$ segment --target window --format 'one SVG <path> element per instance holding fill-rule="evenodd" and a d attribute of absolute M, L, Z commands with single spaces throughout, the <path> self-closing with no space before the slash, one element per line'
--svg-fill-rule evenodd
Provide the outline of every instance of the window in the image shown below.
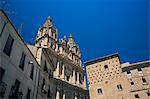
<path fill-rule="evenodd" d="M 108 65 L 104 65 L 105 70 L 107 70 L 108 69 Z"/>
<path fill-rule="evenodd" d="M 34 71 L 34 65 L 31 65 L 31 70 L 30 77 L 33 81 Z"/>
<path fill-rule="evenodd" d="M 0 97 L 4 97 L 5 95 L 7 84 L 1 80 L 3 80 L 3 78 L 5 71 L 4 69 L 0 67 Z"/>
<path fill-rule="evenodd" d="M 44 71 L 48 72 L 47 71 L 47 64 L 45 60 L 44 65 Z"/>
<path fill-rule="evenodd" d="M 130 69 L 129 71 L 128 69 L 127 74 L 131 74 Z"/>
<path fill-rule="evenodd" d="M 67 81 L 69 81 L 69 76 L 67 76 Z"/>
<path fill-rule="evenodd" d="M 134 85 L 134 82 L 132 80 L 131 85 Z"/>
<path fill-rule="evenodd" d="M 145 78 L 142 78 L 143 83 L 146 84 L 147 83 Z"/>
<path fill-rule="evenodd" d="M 48 93 L 47 97 L 51 97 L 50 84 L 48 88 Z"/>
<path fill-rule="evenodd" d="M 12 86 L 11 91 L 9 96 L 11 99 L 22 98 L 23 95 L 22 92 L 19 92 L 19 88 L 21 83 L 20 81 L 16 79 L 15 84 Z"/>
<path fill-rule="evenodd" d="M 20 83 L 20 81 L 16 79 L 15 84 L 13 87 L 14 87 L 14 91 L 17 92 L 19 91 Z"/>
<path fill-rule="evenodd" d="M 0 67 L 0 81 L 2 81 L 5 71 L 4 69 Z"/>
<path fill-rule="evenodd" d="M 42 93 L 46 94 L 48 92 L 46 90 L 45 79 L 43 79 L 42 85 L 41 88 L 42 86 L 41 91 Z"/>
<path fill-rule="evenodd" d="M 121 84 L 119 84 L 118 86 L 117 84 L 117 89 L 120 91 L 124 90 L 123 89 Z"/>
<path fill-rule="evenodd" d="M 77 72 L 75 72 L 75 81 L 77 81 Z"/>
<path fill-rule="evenodd" d="M 102 95 L 102 89 L 100 88 L 101 89 L 97 89 L 98 94 L 101 95 Z"/>
<path fill-rule="evenodd" d="M 11 36 L 12 35 L 9 35 L 4 48 L 3 52 L 10 57 L 11 52 L 12 48 L 12 47 L 14 40 Z"/>
<path fill-rule="evenodd" d="M 140 98 L 138 94 L 135 94 L 135 98 Z"/>
<path fill-rule="evenodd" d="M 20 67 L 23 71 L 24 67 L 25 59 L 26 56 L 23 52 L 20 60 L 19 68 Z"/>
<path fill-rule="evenodd" d="M 147 92 L 147 95 L 150 96 L 150 92 Z"/>
<path fill-rule="evenodd" d="M 29 89 L 28 88 L 26 98 L 29 99 L 30 99 L 31 90 Z"/>
<path fill-rule="evenodd" d="M 138 71 L 142 71 L 142 69 L 140 68 L 138 68 L 137 67 Z"/>
<path fill-rule="evenodd" d="M 7 23 L 3 20 L 1 16 L 0 17 L 0 24 L 1 22 L 0 29 L 0 36 L 1 36 L 4 30 Z"/>

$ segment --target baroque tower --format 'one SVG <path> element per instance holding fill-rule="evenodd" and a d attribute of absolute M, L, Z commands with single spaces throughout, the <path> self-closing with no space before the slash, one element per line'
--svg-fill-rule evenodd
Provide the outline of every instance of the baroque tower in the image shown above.
<path fill-rule="evenodd" d="M 36 41 L 35 46 L 45 48 L 51 48 L 56 51 L 58 50 L 58 35 L 57 30 L 53 25 L 51 17 L 50 16 L 45 20 L 47 21 L 43 24 L 44 25 L 40 27 L 38 31 L 38 33 L 36 37 Z"/>

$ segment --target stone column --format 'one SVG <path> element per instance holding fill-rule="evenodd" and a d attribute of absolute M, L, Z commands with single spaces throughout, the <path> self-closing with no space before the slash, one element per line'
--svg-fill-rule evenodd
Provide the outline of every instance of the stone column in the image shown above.
<path fill-rule="evenodd" d="M 55 91 L 57 91 L 56 94 L 56 99 L 61 99 L 59 97 L 60 95 L 58 94 L 60 94 L 58 90 Z"/>
<path fill-rule="evenodd" d="M 76 95 L 74 99 L 77 99 L 77 97 Z"/>
<path fill-rule="evenodd" d="M 59 77 L 59 62 L 58 60 L 57 65 L 55 72 L 55 76 L 58 77 Z"/>
<path fill-rule="evenodd" d="M 69 78 L 69 82 L 72 83 L 72 78 L 70 74 Z"/>
<path fill-rule="evenodd" d="M 76 74 L 75 76 L 75 70 L 73 70 L 73 74 L 72 79 L 73 84 L 77 83 L 76 82 L 76 78 L 75 80 L 76 76 L 75 78 Z"/>
<path fill-rule="evenodd" d="M 63 99 L 66 99 L 66 96 L 64 92 L 63 93 Z"/>
<path fill-rule="evenodd" d="M 84 78 L 83 85 L 83 86 L 86 90 L 86 76 L 84 74 L 83 78 L 84 76 L 83 80 Z"/>
<path fill-rule="evenodd" d="M 79 85 L 80 84 L 79 79 L 79 75 L 80 77 L 79 72 L 77 72 L 77 85 Z"/>

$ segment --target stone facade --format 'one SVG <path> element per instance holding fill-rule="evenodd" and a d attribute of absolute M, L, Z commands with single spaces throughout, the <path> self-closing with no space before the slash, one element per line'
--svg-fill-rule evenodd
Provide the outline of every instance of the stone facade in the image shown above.
<path fill-rule="evenodd" d="M 101 58 L 89 61 L 85 63 L 86 66 L 86 70 L 88 78 L 88 84 L 90 96 L 91 99 L 134 99 L 138 98 L 143 99 L 147 99 L 149 98 L 150 84 L 150 61 L 141 62 L 133 64 L 127 64 L 129 63 L 121 64 L 120 59 L 118 54 L 112 54 L 114 55 L 109 55 Z"/>
<path fill-rule="evenodd" d="M 36 99 L 37 93 L 38 79 L 39 69 L 39 65 L 38 63 L 29 49 L 17 32 L 13 25 L 8 18 L 5 13 L 1 10 L 0 13 L 0 99 L 4 98 L 5 99 L 11 98 L 15 99 L 26 98 Z"/>
<path fill-rule="evenodd" d="M 138 97 L 136 98 L 145 99 L 149 99 L 150 97 L 150 61 L 144 61 L 135 63 L 132 64 L 128 63 L 128 64 L 126 63 L 122 64 L 122 71 L 125 76 L 127 79 L 129 84 L 130 98 L 133 98 L 131 99 Z"/>
<path fill-rule="evenodd" d="M 38 99 L 40 99 L 44 97 L 45 99 L 49 98 L 50 99 L 88 99 L 88 96 L 86 86 L 86 79 L 84 72 L 82 68 L 81 55 L 79 47 L 74 41 L 74 40 L 71 34 L 67 40 L 67 37 L 65 36 L 61 39 L 58 42 L 58 34 L 57 30 L 53 25 L 52 20 L 49 16 L 45 22 L 39 29 L 36 38 L 35 46 L 31 45 L 28 45 L 31 50 L 35 56 L 41 67 L 40 70 L 39 82 L 38 93 Z"/>

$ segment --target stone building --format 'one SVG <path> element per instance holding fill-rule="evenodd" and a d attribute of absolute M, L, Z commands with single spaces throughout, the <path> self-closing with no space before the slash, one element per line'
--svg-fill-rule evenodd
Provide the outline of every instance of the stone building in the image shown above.
<path fill-rule="evenodd" d="M 1 9 L 0 11 L 0 99 L 4 98 L 5 99 L 11 98 L 15 99 L 26 98 L 36 99 L 37 93 L 38 78 L 39 70 L 39 65 L 38 63 L 29 49 L 20 36 L 11 22 L 6 15 Z"/>
<path fill-rule="evenodd" d="M 68 39 L 65 35 L 62 39 L 58 40 L 58 34 L 57 30 L 53 25 L 52 20 L 49 16 L 45 22 L 39 29 L 36 37 L 35 44 L 36 45 L 28 45 L 34 55 L 39 63 L 41 67 L 40 70 L 39 82 L 38 89 L 38 98 L 40 99 L 44 97 L 46 99 L 46 98 L 53 99 L 88 99 L 88 96 L 86 88 L 86 79 L 84 72 L 82 68 L 81 55 L 79 47 L 74 41 L 74 40 L 71 34 Z"/>
<path fill-rule="evenodd" d="M 129 92 L 131 93 L 130 98 L 134 99 L 135 98 L 146 99 L 150 99 L 150 60 L 148 61 L 144 61 L 130 64 L 129 62 L 127 63 L 122 64 L 122 71 L 125 76 L 127 79 L 130 86 L 128 87 L 130 87 Z"/>
<path fill-rule="evenodd" d="M 127 63 L 121 64 L 120 59 L 118 53 L 106 56 L 100 58 L 85 62 L 87 75 L 88 77 L 88 84 L 90 96 L 91 99 L 139 99 L 137 98 L 144 99 L 149 99 L 150 93 L 149 94 L 150 88 L 150 61 L 146 61 L 132 64 Z"/>

